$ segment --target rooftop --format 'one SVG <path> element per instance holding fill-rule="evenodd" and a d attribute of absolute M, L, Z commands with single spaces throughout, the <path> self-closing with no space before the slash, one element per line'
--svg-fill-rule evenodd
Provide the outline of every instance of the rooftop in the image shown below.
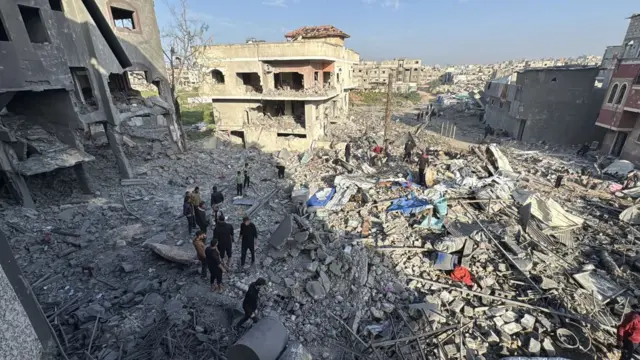
<path fill-rule="evenodd" d="M 577 65 L 565 65 L 563 66 L 542 67 L 532 68 L 528 68 L 517 71 L 518 73 L 522 73 L 532 71 L 561 71 L 568 70 L 566 71 L 584 70 L 588 70 L 597 69 L 599 66 L 589 65 L 583 65 L 585 66 Z"/>
<path fill-rule="evenodd" d="M 345 39 L 351 37 L 342 31 L 331 25 L 324 25 L 322 26 L 307 26 L 297 29 L 285 34 L 285 38 L 296 38 L 300 37 L 305 38 L 318 38 L 335 37 L 339 37 Z"/>

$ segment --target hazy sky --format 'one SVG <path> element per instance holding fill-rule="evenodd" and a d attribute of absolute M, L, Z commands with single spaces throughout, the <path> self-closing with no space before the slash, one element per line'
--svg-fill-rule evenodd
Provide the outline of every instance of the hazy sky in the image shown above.
<path fill-rule="evenodd" d="M 332 24 L 352 36 L 347 41 L 347 47 L 359 52 L 362 58 L 375 60 L 397 57 L 421 58 L 426 64 L 486 63 L 518 58 L 565 57 L 585 54 L 602 55 L 606 46 L 621 44 L 628 24 L 627 16 L 640 11 L 640 0 L 490 0 L 231 0 L 189 0 L 190 12 L 194 18 L 208 23 L 216 43 L 239 43 L 250 37 L 268 41 L 283 41 L 285 32 L 304 26 Z M 174 3 L 178 0 L 156 0 L 158 21 L 161 28 L 169 17 L 165 1 Z"/>

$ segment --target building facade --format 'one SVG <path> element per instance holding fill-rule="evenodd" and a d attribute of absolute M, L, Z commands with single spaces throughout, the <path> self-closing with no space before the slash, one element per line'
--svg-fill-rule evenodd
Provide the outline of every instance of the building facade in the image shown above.
<path fill-rule="evenodd" d="M 354 88 L 352 65 L 359 62 L 359 55 L 344 46 L 344 40 L 350 36 L 332 26 L 316 27 L 305 27 L 286 34 L 287 42 L 274 43 L 262 42 L 228 45 L 208 46 L 204 52 L 204 61 L 209 67 L 204 81 L 200 88 L 200 98 L 211 101 L 216 129 L 241 138 L 245 145 L 256 144 L 266 150 L 275 150 L 285 148 L 306 148 L 312 141 L 323 139 L 330 123 L 341 121 L 347 116 L 349 103 L 348 91 Z"/>
<path fill-rule="evenodd" d="M 98 125 L 103 128 L 117 161 L 121 176 L 127 178 L 133 176 L 121 144 L 123 139 L 119 129 L 123 114 L 113 101 L 114 94 L 130 90 L 130 83 L 126 71 L 144 72 L 147 82 L 155 84 L 166 100 L 170 99 L 153 0 L 8 0 L 0 2 L 0 109 L 8 110 L 0 118 L 0 168 L 3 179 L 15 197 L 25 205 L 32 206 L 33 202 L 25 181 L 25 177 L 62 168 L 73 168 L 83 191 L 91 193 L 91 185 L 82 165 L 94 158 L 85 152 L 75 131 Z M 162 102 L 167 109 L 173 134 L 177 135 L 178 131 L 171 101 Z M 28 139 L 40 138 L 39 142 Z"/>
<path fill-rule="evenodd" d="M 366 91 L 386 91 L 390 73 L 394 80 L 393 88 L 395 92 L 408 92 L 417 90 L 418 84 L 424 84 L 433 78 L 429 76 L 431 69 L 422 65 L 422 61 L 418 59 L 414 59 L 396 58 L 398 59 L 379 61 L 362 61 L 354 66 L 354 78 L 359 90 Z"/>
<path fill-rule="evenodd" d="M 640 164 L 640 23 L 640 14 L 635 14 L 630 17 L 630 22 L 621 47 L 619 56 L 615 59 L 608 91 L 603 101 L 599 115 L 595 125 L 606 130 L 606 134 L 603 143 L 602 152 Z"/>
<path fill-rule="evenodd" d="M 569 67 L 528 69 L 519 71 L 510 76 L 492 80 L 488 83 L 484 92 L 486 107 L 484 119 L 494 128 L 505 130 L 516 139 L 529 142 L 542 141 L 555 144 L 577 144 L 592 140 L 596 135 L 592 130 L 592 124 L 597 114 L 603 93 L 594 87 L 595 78 L 599 70 L 594 65 L 585 67 Z"/>

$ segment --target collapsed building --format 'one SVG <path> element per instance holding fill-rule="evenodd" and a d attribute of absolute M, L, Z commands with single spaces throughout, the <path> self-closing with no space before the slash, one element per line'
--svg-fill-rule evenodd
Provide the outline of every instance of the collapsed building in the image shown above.
<path fill-rule="evenodd" d="M 105 136 L 115 156 L 121 178 L 132 178 L 132 172 L 122 147 L 121 123 L 136 117 L 149 117 L 156 125 L 169 129 L 174 141 L 182 146 L 166 75 L 153 0 L 58 0 L 42 1 L 12 0 L 0 3 L 0 108 L 0 165 L 2 177 L 0 184 L 8 185 L 11 194 L 25 206 L 34 206 L 25 178 L 63 168 L 73 168 L 83 192 L 91 193 L 91 182 L 84 169 L 84 164 L 93 160 L 93 156 L 85 152 L 79 134 L 101 135 Z M 157 87 L 160 96 L 146 100 L 146 107 L 141 108 L 126 99 L 132 91 L 128 71 L 143 72 L 147 82 Z"/>
<path fill-rule="evenodd" d="M 354 87 L 352 64 L 359 62 L 359 55 L 344 46 L 344 40 L 350 36 L 333 26 L 304 27 L 286 34 L 287 42 L 256 42 L 241 44 L 208 46 L 203 53 L 209 68 L 200 90 L 200 101 L 212 102 L 213 117 L 218 131 L 226 131 L 247 145 L 253 143 L 259 144 L 263 149 L 306 148 L 313 141 L 321 139 L 326 135 L 328 125 L 347 117 L 349 103 L 348 91 Z"/>
<path fill-rule="evenodd" d="M 543 141 L 555 144 L 575 144 L 602 139 L 603 133 L 593 129 L 593 124 L 604 94 L 602 89 L 594 87 L 595 79 L 599 71 L 599 67 L 591 66 L 563 66 L 565 67 L 533 68 L 521 70 L 509 76 L 488 81 L 484 94 L 486 101 L 486 112 L 484 118 L 493 128 L 504 130 L 517 140 L 529 142 Z M 574 131 L 579 128 L 583 131 Z"/>

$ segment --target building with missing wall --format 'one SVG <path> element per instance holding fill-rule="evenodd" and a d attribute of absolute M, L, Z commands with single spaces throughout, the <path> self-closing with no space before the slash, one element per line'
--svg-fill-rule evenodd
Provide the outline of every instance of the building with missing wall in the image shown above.
<path fill-rule="evenodd" d="M 398 58 L 393 60 L 373 61 L 362 61 L 354 66 L 354 78 L 359 90 L 368 91 L 386 91 L 388 84 L 389 75 L 393 76 L 394 82 L 392 86 L 393 91 L 403 93 L 417 90 L 418 86 L 426 83 L 437 78 L 436 72 L 431 67 L 423 66 L 421 60 L 415 59 Z"/>
<path fill-rule="evenodd" d="M 121 176 L 126 179 L 133 175 L 121 145 L 123 140 L 120 130 L 121 123 L 132 115 L 132 110 L 115 101 L 132 90 L 127 71 L 143 72 L 146 81 L 155 85 L 163 99 L 155 99 L 161 106 L 166 117 L 164 126 L 169 128 L 175 140 L 179 143 L 179 133 L 170 97 L 153 0 L 6 0 L 0 2 L 0 134 L 0 186 L 7 185 L 14 196 L 26 206 L 34 206 L 26 181 L 27 177 L 59 169 L 72 168 L 77 176 L 82 190 L 91 194 L 91 185 L 83 166 L 94 158 L 85 152 L 78 135 L 96 128 L 105 134 L 116 159 Z"/>
<path fill-rule="evenodd" d="M 486 102 L 484 120 L 494 128 L 506 131 L 515 139 L 530 142 L 543 141 L 554 144 L 577 144 L 593 140 L 601 140 L 602 133 L 595 130 L 592 124 L 597 115 L 603 94 L 603 90 L 594 86 L 599 67 L 594 66 L 567 66 L 563 67 L 535 68 L 521 70 L 511 75 L 488 82 L 483 95 Z"/>
<path fill-rule="evenodd" d="M 349 104 L 348 91 L 354 87 L 352 65 L 359 62 L 359 54 L 345 47 L 344 42 L 350 36 L 333 26 L 315 26 L 301 28 L 286 34 L 287 42 L 255 42 L 240 44 L 208 46 L 204 52 L 204 60 L 207 65 L 207 75 L 200 88 L 200 101 L 211 101 L 214 120 L 218 131 L 225 131 L 243 141 L 245 145 L 256 144 L 267 150 L 307 147 L 312 141 L 323 139 L 330 124 L 345 119 Z"/>

